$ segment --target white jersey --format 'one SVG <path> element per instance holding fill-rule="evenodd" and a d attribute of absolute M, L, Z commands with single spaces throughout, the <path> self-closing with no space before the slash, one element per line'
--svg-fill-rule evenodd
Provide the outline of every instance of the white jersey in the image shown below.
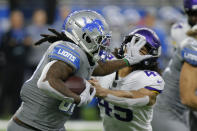
<path fill-rule="evenodd" d="M 152 131 L 151 122 L 153 113 L 153 109 L 152 106 L 137 106 L 127 107 L 119 106 L 115 105 L 103 100 L 104 99 L 99 99 L 99 106 L 101 114 L 101 116 L 103 120 L 104 130 L 107 131 Z M 164 82 L 162 78 L 157 72 L 145 70 L 146 71 L 140 70 L 138 70 L 131 73 L 127 76 L 119 80 L 115 80 L 115 73 L 112 74 L 99 79 L 99 81 L 103 88 L 107 88 L 113 90 L 124 90 L 128 91 L 142 89 L 140 88 L 145 88 L 159 92 L 163 90 L 164 86 Z"/>
<path fill-rule="evenodd" d="M 191 28 L 188 24 L 187 22 L 179 22 L 177 23 L 176 23 L 172 26 L 171 31 L 171 36 L 173 41 L 173 45 L 174 43 L 175 47 L 178 47 L 185 38 L 187 38 L 187 35 L 186 34 L 189 29 L 191 29 Z"/>

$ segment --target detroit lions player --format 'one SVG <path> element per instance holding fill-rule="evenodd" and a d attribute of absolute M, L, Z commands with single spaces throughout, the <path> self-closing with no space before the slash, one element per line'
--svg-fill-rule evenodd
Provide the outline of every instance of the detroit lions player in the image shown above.
<path fill-rule="evenodd" d="M 139 48 L 133 48 L 136 50 L 132 56 L 127 53 L 124 59 L 107 62 L 103 62 L 100 60 L 107 57 L 101 53 L 101 50 L 106 50 L 107 46 L 109 45 L 110 35 L 108 26 L 104 18 L 99 14 L 93 11 L 84 10 L 82 11 L 77 11 L 69 15 L 66 19 L 63 26 L 63 31 L 60 33 L 54 30 L 50 29 L 55 35 L 50 35 L 42 34 L 44 38 L 37 42 L 38 45 L 45 41 L 53 42 L 45 53 L 36 70 L 30 79 L 25 82 L 22 88 L 21 93 L 22 104 L 21 106 L 12 118 L 8 126 L 8 131 L 30 131 L 35 130 L 52 131 L 65 131 L 64 124 L 69 117 L 73 112 L 75 106 L 81 106 L 86 104 L 91 101 L 95 94 L 95 89 L 90 95 L 90 89 L 91 85 L 86 81 L 86 89 L 79 95 L 76 94 L 69 90 L 69 88 L 65 86 L 64 81 L 69 77 L 73 75 L 82 77 L 86 80 L 88 80 L 91 75 L 105 75 L 110 73 L 123 67 L 137 63 L 144 59 L 151 57 L 150 55 L 143 56 L 139 54 Z M 139 46 L 143 46 L 144 42 L 140 42 Z M 132 50 L 128 50 L 130 54 Z"/>
<path fill-rule="evenodd" d="M 189 37 L 190 33 L 194 30 L 194 26 L 197 22 L 197 0 L 184 0 L 184 5 L 185 11 L 188 16 L 188 24 L 186 23 L 177 24 L 172 27 L 172 36 L 176 37 L 177 42 L 177 48 L 174 55 L 171 59 L 168 65 L 163 74 L 163 77 L 166 83 L 165 88 L 163 92 L 158 98 L 158 102 L 155 107 L 154 116 L 152 123 L 154 131 L 185 131 L 189 130 L 196 131 L 197 129 L 196 124 L 197 120 L 194 116 L 190 109 L 197 109 L 197 103 L 196 105 L 197 98 L 196 94 L 197 84 L 196 78 L 197 74 L 196 70 L 197 70 L 196 66 L 197 58 L 197 41 L 193 37 Z M 187 120 L 189 115 L 189 121 Z M 187 125 L 189 122 L 189 126 Z M 191 113 L 188 115 L 189 112 Z"/>
<path fill-rule="evenodd" d="M 164 86 L 164 82 L 161 76 L 160 77 L 160 72 L 158 66 L 157 60 L 160 55 L 161 51 L 161 47 L 160 42 L 156 34 L 151 30 L 147 28 L 139 28 L 130 33 L 126 38 L 121 47 L 121 56 L 129 48 L 133 48 L 133 46 L 139 44 L 137 38 L 140 37 L 146 39 L 146 44 L 140 51 L 142 55 L 149 54 L 155 57 L 145 60 L 135 65 L 121 69 L 117 72 L 110 75 L 98 78 L 99 83 L 95 80 L 88 80 L 96 89 L 96 96 L 99 97 L 99 105 L 103 122 L 104 130 L 107 131 L 152 131 L 151 123 L 153 111 L 152 105 L 156 102 L 156 96 L 163 90 Z M 125 44 L 128 43 L 126 50 L 125 49 Z"/>

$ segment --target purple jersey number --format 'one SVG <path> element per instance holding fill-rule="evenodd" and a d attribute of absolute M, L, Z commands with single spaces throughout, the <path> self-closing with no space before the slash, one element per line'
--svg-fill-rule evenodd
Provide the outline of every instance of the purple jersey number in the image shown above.
<path fill-rule="evenodd" d="M 125 108 L 120 107 L 115 105 L 112 107 L 110 107 L 108 102 L 101 99 L 98 99 L 98 101 L 99 105 L 105 108 L 105 114 L 109 116 L 110 117 L 112 117 L 112 112 L 114 115 L 114 117 L 118 120 L 126 122 L 128 122 L 132 121 L 133 117 L 133 113 L 132 110 Z M 120 114 L 124 113 L 124 115 L 122 116 L 117 112 L 123 112 Z M 115 110 L 114 114 L 112 111 L 112 110 Z"/>

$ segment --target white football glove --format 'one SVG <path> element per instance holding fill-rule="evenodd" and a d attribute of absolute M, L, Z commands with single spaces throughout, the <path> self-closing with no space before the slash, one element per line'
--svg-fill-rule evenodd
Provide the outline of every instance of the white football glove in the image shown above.
<path fill-rule="evenodd" d="M 94 91 L 90 92 L 91 87 L 92 87 L 90 83 L 86 80 L 85 79 L 86 84 L 86 88 L 85 89 L 80 95 L 81 100 L 79 104 L 77 106 L 79 107 L 87 104 L 91 102 L 94 97 L 96 93 L 96 92 L 95 88 L 92 88 L 92 90 Z"/>
<path fill-rule="evenodd" d="M 152 55 L 141 55 L 140 52 L 141 48 L 146 44 L 146 40 L 142 37 L 139 38 L 139 41 L 136 42 L 136 38 L 138 37 L 134 36 L 133 36 L 132 40 L 126 44 L 126 48 L 127 52 L 125 54 L 124 60 L 125 59 L 128 61 L 129 65 L 133 65 L 138 63 L 142 61 L 143 60 L 153 57 Z"/>

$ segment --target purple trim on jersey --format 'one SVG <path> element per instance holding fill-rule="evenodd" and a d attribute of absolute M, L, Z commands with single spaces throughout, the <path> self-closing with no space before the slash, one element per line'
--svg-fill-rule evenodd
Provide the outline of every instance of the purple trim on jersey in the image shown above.
<path fill-rule="evenodd" d="M 162 90 L 159 90 L 149 86 L 148 86 L 143 87 L 149 90 L 156 91 L 159 93 L 162 93 Z"/>
<path fill-rule="evenodd" d="M 184 0 L 184 8 L 188 10 L 189 10 L 194 8 L 192 7 L 197 5 L 197 0 Z"/>
<path fill-rule="evenodd" d="M 145 37 L 147 42 L 148 42 L 148 45 L 149 43 L 152 47 L 156 48 L 159 48 L 161 45 L 159 39 L 158 40 L 157 36 L 154 35 L 153 32 L 150 31 L 146 29 L 141 29 L 143 30 L 138 30 L 133 34 L 139 34 Z"/>

